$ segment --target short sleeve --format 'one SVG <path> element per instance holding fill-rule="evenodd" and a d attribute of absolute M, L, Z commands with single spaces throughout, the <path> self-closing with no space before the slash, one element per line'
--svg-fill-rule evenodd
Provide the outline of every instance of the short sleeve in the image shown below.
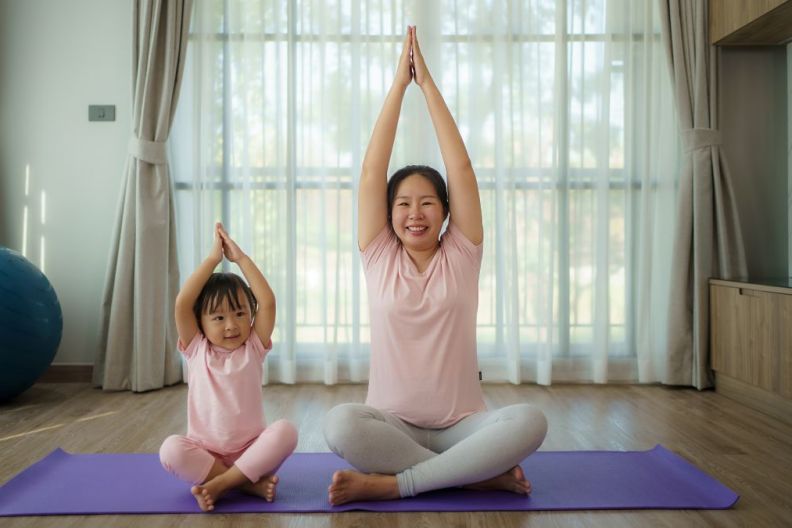
<path fill-rule="evenodd" d="M 392 253 L 398 246 L 398 240 L 390 225 L 386 224 L 380 232 L 367 246 L 365 250 L 361 251 L 361 257 L 364 270 L 367 270 Z"/>
<path fill-rule="evenodd" d="M 259 357 L 262 361 L 266 356 L 272 349 L 272 342 L 271 337 L 266 344 L 263 343 L 258 335 L 255 331 L 251 329 L 251 333 L 248 339 L 246 346 L 250 347 L 253 352 Z"/>
<path fill-rule="evenodd" d="M 446 231 L 441 238 L 441 243 L 447 253 L 456 253 L 464 257 L 474 266 L 479 269 L 481 265 L 483 253 L 483 242 L 477 245 L 470 241 L 453 222 L 450 222 Z"/>
<path fill-rule="evenodd" d="M 190 358 L 193 356 L 200 345 L 202 340 L 205 339 L 203 335 L 200 331 L 196 331 L 195 335 L 188 345 L 184 347 L 180 339 L 177 342 L 177 348 L 180 353 L 186 358 Z"/>

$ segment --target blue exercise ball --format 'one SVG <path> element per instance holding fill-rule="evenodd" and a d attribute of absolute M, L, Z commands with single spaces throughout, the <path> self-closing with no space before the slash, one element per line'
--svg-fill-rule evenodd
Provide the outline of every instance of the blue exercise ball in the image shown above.
<path fill-rule="evenodd" d="M 57 296 L 48 279 L 41 271 L 18 252 L 0 246 L 0 401 L 6 401 L 18 395 L 30 387 L 47 369 L 55 356 L 61 339 L 63 323 L 61 309 Z"/>

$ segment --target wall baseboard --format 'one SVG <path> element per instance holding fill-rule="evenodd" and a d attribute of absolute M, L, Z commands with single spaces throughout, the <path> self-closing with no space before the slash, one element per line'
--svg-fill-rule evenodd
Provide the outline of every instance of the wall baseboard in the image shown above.
<path fill-rule="evenodd" d="M 92 381 L 93 365 L 85 364 L 65 364 L 61 365 L 55 364 L 50 366 L 46 372 L 37 380 L 37 383 L 88 383 Z"/>

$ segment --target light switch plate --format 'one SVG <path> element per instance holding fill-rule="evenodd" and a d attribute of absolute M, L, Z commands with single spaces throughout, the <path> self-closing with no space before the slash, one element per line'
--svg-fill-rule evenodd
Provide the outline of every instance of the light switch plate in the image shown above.
<path fill-rule="evenodd" d="M 115 105 L 89 105 L 89 121 L 115 121 Z"/>

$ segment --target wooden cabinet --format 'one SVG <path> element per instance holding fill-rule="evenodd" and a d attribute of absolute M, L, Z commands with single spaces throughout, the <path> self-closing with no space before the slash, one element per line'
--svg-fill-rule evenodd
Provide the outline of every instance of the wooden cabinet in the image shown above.
<path fill-rule="evenodd" d="M 716 390 L 745 404 L 792 423 L 792 290 L 788 283 L 783 286 L 768 284 L 725 281 L 712 279 L 710 283 L 710 324 L 711 366 L 715 372 Z"/>
<path fill-rule="evenodd" d="M 721 45 L 771 45 L 784 44 L 792 39 L 792 0 L 709 0 L 709 34 L 711 43 Z"/>

